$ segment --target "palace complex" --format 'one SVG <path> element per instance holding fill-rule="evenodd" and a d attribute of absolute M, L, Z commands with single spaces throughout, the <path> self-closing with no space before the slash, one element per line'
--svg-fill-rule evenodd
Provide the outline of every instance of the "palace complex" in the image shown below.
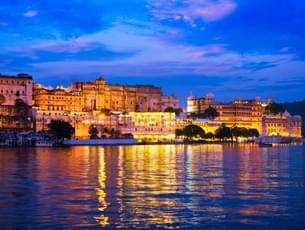
<path fill-rule="evenodd" d="M 298 116 L 292 116 L 287 112 L 276 115 L 265 114 L 266 105 L 258 98 L 251 100 L 243 100 L 239 98 L 231 102 L 226 103 L 216 101 L 214 95 L 210 94 L 203 98 L 187 97 L 187 111 L 178 117 L 172 112 L 163 112 L 168 108 L 179 109 L 179 101 L 176 95 L 164 95 L 160 87 L 149 85 L 125 85 L 107 84 L 103 77 L 89 82 L 73 82 L 67 87 L 46 87 L 38 83 L 33 83 L 32 76 L 25 74 L 19 74 L 15 76 L 6 76 L 0 75 L 0 129 L 6 131 L 42 131 L 47 130 L 51 120 L 61 119 L 70 123 L 75 129 L 75 138 L 89 138 L 88 129 L 93 126 L 107 137 L 118 133 L 122 135 L 132 134 L 136 139 L 146 141 L 170 141 L 175 140 L 175 129 L 182 129 L 188 125 L 192 124 L 202 127 L 206 133 L 214 133 L 223 124 L 229 127 L 238 127 L 252 129 L 257 129 L 261 136 L 276 136 L 301 137 L 302 118 Z M 202 113 L 210 107 L 216 109 L 219 115 L 212 119 L 200 119 L 190 118 L 192 113 Z"/>
<path fill-rule="evenodd" d="M 265 108 L 267 104 L 265 104 L 258 98 L 251 100 L 242 100 L 238 98 L 232 102 L 225 103 L 216 101 L 214 95 L 209 94 L 205 97 L 201 98 L 188 97 L 187 102 L 187 111 L 189 114 L 196 113 L 203 113 L 207 108 L 212 107 L 218 111 L 219 115 L 214 120 L 225 124 L 229 127 L 239 127 L 251 129 L 257 129 L 261 136 L 278 136 L 297 137 L 301 137 L 302 119 L 300 116 L 292 116 L 287 112 L 281 113 L 274 115 L 265 112 Z M 270 99 L 268 103 L 273 103 Z"/>

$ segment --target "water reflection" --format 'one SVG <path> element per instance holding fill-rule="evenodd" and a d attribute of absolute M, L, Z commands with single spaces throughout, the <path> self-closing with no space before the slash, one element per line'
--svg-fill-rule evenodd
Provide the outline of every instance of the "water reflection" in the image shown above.
<path fill-rule="evenodd" d="M 260 148 L 256 145 L 145 145 L 141 146 L 95 147 L 20 149 L 0 149 L 0 223 L 9 229 L 27 226 L 43 228 L 58 227 L 62 228 L 95 227 L 194 227 L 203 226 L 211 228 L 223 226 L 230 228 L 245 226 L 256 227 L 282 226 L 305 224 L 303 219 L 305 191 L 304 187 L 305 175 L 304 147 L 300 146 L 280 146 L 273 148 Z"/>

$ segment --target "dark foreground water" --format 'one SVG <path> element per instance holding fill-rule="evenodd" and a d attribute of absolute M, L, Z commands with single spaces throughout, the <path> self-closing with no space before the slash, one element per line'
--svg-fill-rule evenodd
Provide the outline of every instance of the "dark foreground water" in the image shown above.
<path fill-rule="evenodd" d="M 44 148 L 30 149 L 0 149 L 0 229 L 55 229 L 96 228 L 157 228 L 246 229 L 305 229 L 305 148 L 301 146 L 289 146 L 269 148 L 260 148 L 254 145 L 153 145 L 151 146 L 102 147 Z"/>

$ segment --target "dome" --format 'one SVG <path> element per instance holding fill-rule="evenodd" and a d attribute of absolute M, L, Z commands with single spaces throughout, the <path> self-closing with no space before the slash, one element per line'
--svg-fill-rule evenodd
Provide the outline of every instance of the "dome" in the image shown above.
<path fill-rule="evenodd" d="M 282 114 L 287 117 L 291 117 L 291 115 L 287 110 Z"/>
<path fill-rule="evenodd" d="M 193 96 L 188 96 L 187 99 L 190 100 L 194 99 Z"/>
<path fill-rule="evenodd" d="M 208 98 L 215 98 L 215 95 L 213 93 L 209 92 L 206 96 Z"/>

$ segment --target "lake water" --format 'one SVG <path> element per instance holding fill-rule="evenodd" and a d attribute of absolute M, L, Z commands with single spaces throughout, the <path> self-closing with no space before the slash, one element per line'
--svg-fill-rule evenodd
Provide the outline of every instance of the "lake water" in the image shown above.
<path fill-rule="evenodd" d="M 36 229 L 115 228 L 158 228 L 253 229 L 305 229 L 305 148 L 301 146 L 285 146 L 269 148 L 260 148 L 256 145 L 229 145 L 162 145 L 95 147 L 0 149 L 0 229 Z"/>

